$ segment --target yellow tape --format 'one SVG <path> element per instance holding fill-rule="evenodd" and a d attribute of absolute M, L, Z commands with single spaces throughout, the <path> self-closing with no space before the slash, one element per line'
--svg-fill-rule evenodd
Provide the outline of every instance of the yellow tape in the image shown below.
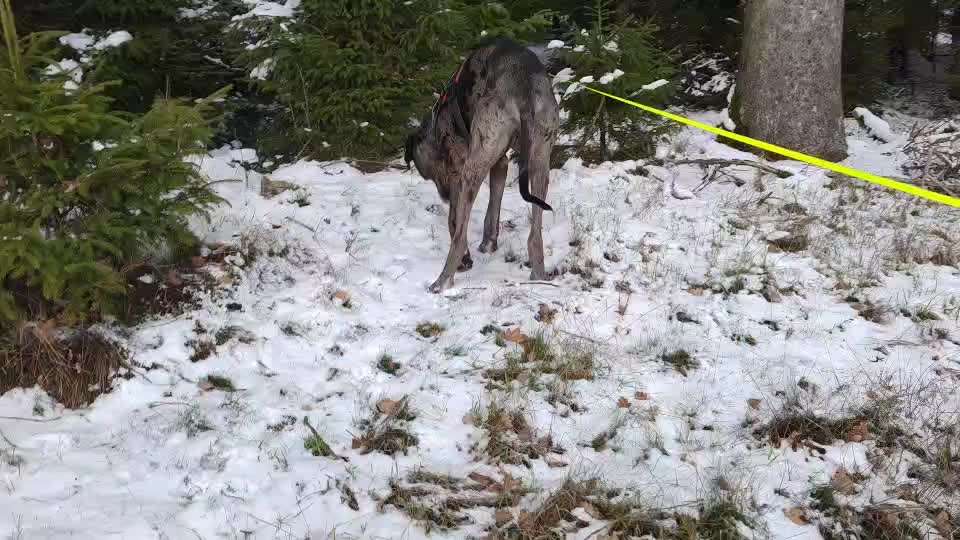
<path fill-rule="evenodd" d="M 613 95 L 585 86 L 588 90 L 604 96 L 633 106 L 676 122 L 697 128 L 767 151 L 781 155 L 785 157 L 866 181 L 878 185 L 953 207 L 960 208 L 960 198 L 953 197 L 918 187 L 914 185 L 879 176 L 798 152 L 693 120 Z"/>

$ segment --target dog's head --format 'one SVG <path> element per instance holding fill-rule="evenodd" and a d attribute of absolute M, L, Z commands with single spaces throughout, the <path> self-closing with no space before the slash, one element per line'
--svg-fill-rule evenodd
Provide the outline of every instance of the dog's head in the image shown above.
<path fill-rule="evenodd" d="M 450 187 L 462 168 L 467 149 L 466 141 L 457 134 L 448 115 L 429 113 L 423 117 L 417 130 L 408 135 L 405 144 L 404 159 L 408 166 L 412 162 L 421 176 L 434 182 L 440 196 L 445 202 L 449 200 Z"/>

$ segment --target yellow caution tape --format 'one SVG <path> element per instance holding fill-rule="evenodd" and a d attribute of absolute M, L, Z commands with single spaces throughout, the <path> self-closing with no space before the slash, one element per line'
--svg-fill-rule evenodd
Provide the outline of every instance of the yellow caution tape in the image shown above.
<path fill-rule="evenodd" d="M 770 152 L 781 155 L 788 158 L 869 182 L 875 184 L 956 208 L 960 208 L 960 198 L 950 196 L 929 190 L 910 184 L 883 177 L 848 167 L 749 137 L 706 124 L 613 95 L 584 85 L 588 90 L 604 96 L 633 106 L 676 122 L 703 130 Z"/>

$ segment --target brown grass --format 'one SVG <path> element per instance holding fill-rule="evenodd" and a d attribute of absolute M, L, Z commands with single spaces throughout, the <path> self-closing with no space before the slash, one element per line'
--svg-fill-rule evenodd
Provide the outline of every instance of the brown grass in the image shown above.
<path fill-rule="evenodd" d="M 538 436 L 523 413 L 515 410 L 508 410 L 495 403 L 491 403 L 486 412 L 486 416 L 483 420 L 482 427 L 487 432 L 488 440 L 484 452 L 492 463 L 531 466 L 531 460 L 543 458 L 551 454 L 563 454 L 565 449 L 555 446 L 550 435 Z"/>
<path fill-rule="evenodd" d="M 527 491 L 520 482 L 507 475 L 500 480 L 473 472 L 468 479 L 435 473 L 419 468 L 410 472 L 405 480 L 397 479 L 390 482 L 390 492 L 378 503 L 381 511 L 388 505 L 396 508 L 421 525 L 429 532 L 434 529 L 450 530 L 470 521 L 470 517 L 463 511 L 474 508 L 490 508 L 499 509 L 515 506 Z"/>
<path fill-rule="evenodd" d="M 15 342 L 6 346 L 0 345 L 0 395 L 16 387 L 28 388 L 38 385 L 52 397 L 68 408 L 77 408 L 89 405 L 100 395 L 110 391 L 112 382 L 120 369 L 127 366 L 127 351 L 115 343 L 92 331 L 86 330 L 74 331 L 65 337 L 55 335 L 55 331 L 28 324 L 21 329 Z"/>
<path fill-rule="evenodd" d="M 530 511 L 520 511 L 517 518 L 498 528 L 488 538 L 499 540 L 526 540 L 561 539 L 587 525 L 573 514 L 573 510 L 580 508 L 596 520 L 608 522 L 599 538 L 654 538 L 660 540 L 740 540 L 744 537 L 737 530 L 737 522 L 750 526 L 752 523 L 734 503 L 726 500 L 713 501 L 702 506 L 698 516 L 679 513 L 670 514 L 647 508 L 635 499 L 622 496 L 619 490 L 606 490 L 595 480 L 578 481 L 568 480 L 538 506 Z"/>
<path fill-rule="evenodd" d="M 399 399 L 391 410 L 384 412 L 374 410 L 372 417 L 361 422 L 363 433 L 353 439 L 352 448 L 359 450 L 362 455 L 375 451 L 390 455 L 400 453 L 407 454 L 409 448 L 417 446 L 419 442 L 418 437 L 406 430 L 406 423 L 412 421 L 416 418 L 409 404 L 407 397 Z"/>

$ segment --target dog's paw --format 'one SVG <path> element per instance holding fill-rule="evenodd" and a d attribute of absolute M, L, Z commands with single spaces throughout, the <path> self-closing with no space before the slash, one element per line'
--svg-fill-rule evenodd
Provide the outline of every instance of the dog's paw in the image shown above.
<path fill-rule="evenodd" d="M 473 266 L 473 262 L 471 257 L 469 253 L 466 253 L 463 257 L 460 264 L 457 269 L 458 272 L 464 272 L 470 270 Z"/>
<path fill-rule="evenodd" d="M 429 286 L 429 290 L 431 293 L 438 294 L 443 292 L 453 286 L 453 277 L 446 278 L 442 276 Z"/>
<path fill-rule="evenodd" d="M 482 253 L 495 253 L 498 249 L 498 244 L 496 240 L 483 240 L 479 246 L 479 251 Z"/>

